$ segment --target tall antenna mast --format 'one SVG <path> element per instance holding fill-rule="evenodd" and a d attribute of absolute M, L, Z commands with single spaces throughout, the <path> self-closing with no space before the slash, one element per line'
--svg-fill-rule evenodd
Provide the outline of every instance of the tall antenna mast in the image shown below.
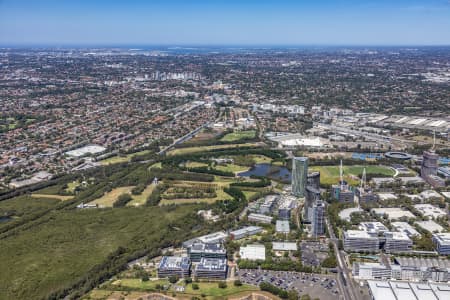
<path fill-rule="evenodd" d="M 360 185 L 361 188 L 365 188 L 366 186 L 366 168 L 364 168 L 363 171 L 361 180 Z"/>
<path fill-rule="evenodd" d="M 433 132 L 433 145 L 432 150 L 435 150 L 436 138 L 436 133 L 434 129 Z"/>

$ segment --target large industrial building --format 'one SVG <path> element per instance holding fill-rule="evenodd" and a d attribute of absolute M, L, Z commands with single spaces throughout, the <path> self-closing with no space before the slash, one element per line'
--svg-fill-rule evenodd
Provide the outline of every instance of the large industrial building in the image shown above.
<path fill-rule="evenodd" d="M 308 158 L 306 157 L 294 157 L 293 159 L 292 174 L 292 192 L 295 196 L 300 197 L 305 197 L 305 191 L 307 179 L 308 171 Z"/>
<path fill-rule="evenodd" d="M 161 261 L 157 269 L 158 277 L 163 278 L 172 276 L 176 276 L 182 278 L 189 277 L 190 273 L 190 269 L 191 263 L 190 259 L 188 257 L 172 256 L 163 256 Z"/>
<path fill-rule="evenodd" d="M 224 280 L 227 276 L 227 260 L 222 258 L 202 258 L 195 268 L 194 275 L 196 278 L 207 279 L 219 279 Z"/>
<path fill-rule="evenodd" d="M 226 251 L 222 244 L 220 243 L 209 244 L 201 243 L 196 243 L 187 249 L 187 250 L 189 257 L 192 262 L 198 262 L 203 258 L 219 258 L 223 259 L 226 258 Z"/>
<path fill-rule="evenodd" d="M 450 233 L 436 233 L 432 235 L 432 240 L 436 250 L 440 255 L 450 255 Z"/>
<path fill-rule="evenodd" d="M 351 252 L 379 252 L 379 241 L 378 237 L 374 237 L 365 231 L 352 230 L 344 231 L 344 250 Z"/>
<path fill-rule="evenodd" d="M 444 284 L 425 283 L 393 281 L 375 281 L 369 280 L 368 283 L 371 299 L 376 300 L 435 300 L 450 299 L 450 285 Z"/>

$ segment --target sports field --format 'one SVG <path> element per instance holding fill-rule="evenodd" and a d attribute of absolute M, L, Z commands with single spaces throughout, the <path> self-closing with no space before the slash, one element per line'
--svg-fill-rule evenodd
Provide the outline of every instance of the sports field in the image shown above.
<path fill-rule="evenodd" d="M 362 175 L 364 167 L 367 175 L 374 174 L 380 174 L 389 176 L 393 176 L 395 173 L 393 169 L 389 167 L 380 165 L 356 165 L 352 166 L 344 166 L 343 168 L 344 178 L 348 183 L 356 186 L 359 182 L 358 176 Z M 329 185 L 331 184 L 335 184 L 339 182 L 339 166 L 314 166 L 309 168 L 310 171 L 319 171 L 321 174 L 321 183 Z"/>
<path fill-rule="evenodd" d="M 226 164 L 224 165 L 216 165 L 214 168 L 221 171 L 229 172 L 238 173 L 246 171 L 250 169 L 250 167 L 242 166 L 234 164 Z"/>

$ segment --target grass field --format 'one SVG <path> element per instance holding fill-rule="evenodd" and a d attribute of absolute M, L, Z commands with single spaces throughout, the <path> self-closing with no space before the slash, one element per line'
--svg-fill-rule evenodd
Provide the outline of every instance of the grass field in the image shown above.
<path fill-rule="evenodd" d="M 162 163 L 160 162 L 153 164 L 149 167 L 149 170 L 152 169 L 158 168 L 162 168 Z"/>
<path fill-rule="evenodd" d="M 192 213 L 198 208 L 194 206 L 184 206 L 181 208 L 168 210 L 157 207 L 127 208 L 101 210 L 97 209 L 87 210 L 69 210 L 57 211 L 43 218 L 33 226 L 19 231 L 1 240 L 0 260 L 3 272 L 0 272 L 0 299 L 45 299 L 50 292 L 70 286 L 82 278 L 90 270 L 104 262 L 108 256 L 120 246 L 129 249 L 130 253 L 139 249 L 147 248 L 157 250 L 163 241 L 167 242 L 171 239 L 184 240 L 192 236 L 191 229 L 196 223 L 192 218 Z M 170 224 L 184 224 L 187 231 L 176 231 L 170 230 Z"/>
<path fill-rule="evenodd" d="M 128 187 L 123 187 L 115 188 L 111 191 L 102 196 L 102 197 L 90 202 L 90 204 L 96 204 L 100 207 L 112 207 L 114 203 L 121 194 L 127 193 L 131 193 L 131 191 L 133 187 L 131 186 L 126 186 Z"/>
<path fill-rule="evenodd" d="M 216 192 L 216 197 L 212 198 L 208 198 L 180 199 L 163 199 L 160 201 L 160 205 L 178 204 L 182 204 L 203 203 L 213 203 L 219 200 L 231 200 L 232 198 L 231 196 L 226 193 L 221 189 L 217 189 Z"/>
<path fill-rule="evenodd" d="M 68 196 L 56 195 L 44 194 L 34 193 L 30 196 L 33 198 L 40 198 L 55 199 L 63 201 L 69 200 L 73 199 L 73 196 Z"/>
<path fill-rule="evenodd" d="M 144 150 L 142 151 L 133 153 L 122 156 L 116 155 L 118 156 L 113 156 L 111 157 L 100 161 L 101 164 L 104 165 L 119 163 L 128 162 L 132 160 L 130 159 L 134 156 L 138 155 L 142 155 L 150 153 L 150 151 L 148 150 Z"/>
<path fill-rule="evenodd" d="M 209 165 L 206 163 L 198 162 L 192 161 L 194 162 L 189 161 L 191 162 L 187 162 L 186 165 L 187 168 L 195 168 L 202 167 L 206 167 Z"/>
<path fill-rule="evenodd" d="M 112 283 L 114 285 L 119 285 L 125 287 L 129 287 L 137 289 L 148 289 L 150 290 L 155 289 L 156 284 L 163 285 L 168 285 L 170 281 L 163 279 L 159 280 L 155 280 L 143 281 L 140 279 L 130 278 L 127 278 L 123 279 L 117 280 Z"/>
<path fill-rule="evenodd" d="M 362 174 L 365 167 L 366 169 L 366 174 L 381 174 L 391 176 L 393 176 L 395 172 L 391 168 L 386 166 L 370 165 L 357 165 L 353 166 L 343 166 L 344 179 L 350 184 L 355 185 L 359 183 L 359 179 L 355 177 Z M 335 184 L 339 182 L 339 166 L 314 166 L 309 168 L 310 171 L 319 171 L 321 174 L 321 184 Z"/>
<path fill-rule="evenodd" d="M 127 202 L 127 206 L 138 206 L 143 205 L 146 203 L 147 199 L 153 191 L 156 186 L 157 185 L 151 184 L 149 185 L 148 185 L 140 195 L 132 195 L 133 200 L 128 203 Z"/>
<path fill-rule="evenodd" d="M 196 147 L 180 148 L 172 150 L 167 153 L 168 156 L 176 155 L 189 154 L 199 152 L 205 152 L 213 150 L 222 149 L 226 149 L 244 147 L 252 147 L 258 145 L 254 143 L 246 143 L 242 144 L 229 144 L 223 145 L 203 146 Z"/>
<path fill-rule="evenodd" d="M 197 285 L 199 285 L 199 289 L 197 290 L 192 289 L 192 284 L 187 285 L 185 292 L 186 294 L 197 295 L 205 294 L 205 295 L 213 297 L 224 297 L 248 291 L 258 291 L 259 289 L 258 287 L 249 285 L 235 286 L 230 282 L 225 289 L 218 288 L 218 283 L 208 282 L 201 282 Z"/>
<path fill-rule="evenodd" d="M 233 142 L 238 141 L 242 139 L 245 139 L 254 138 L 256 134 L 256 131 L 252 130 L 248 131 L 234 131 L 236 132 L 226 134 L 221 140 L 222 141 L 229 142 Z"/>
<path fill-rule="evenodd" d="M 216 165 L 214 168 L 221 171 L 237 173 L 246 171 L 250 169 L 250 167 L 242 166 L 234 164 L 228 164 L 224 165 Z"/>
<path fill-rule="evenodd" d="M 67 189 L 65 190 L 69 193 L 74 193 L 76 186 L 77 188 L 80 184 L 80 182 L 78 181 L 72 181 L 74 182 L 69 182 L 67 185 Z"/>

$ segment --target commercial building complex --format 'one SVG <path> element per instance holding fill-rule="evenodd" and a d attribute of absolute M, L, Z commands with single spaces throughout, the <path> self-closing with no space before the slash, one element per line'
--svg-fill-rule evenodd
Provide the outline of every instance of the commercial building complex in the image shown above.
<path fill-rule="evenodd" d="M 269 224 L 272 222 L 273 217 L 262 214 L 261 214 L 252 213 L 248 215 L 248 220 L 252 222 L 260 223 Z"/>
<path fill-rule="evenodd" d="M 440 255 L 450 255 L 450 233 L 436 233 L 432 235 L 432 240 L 436 250 Z"/>
<path fill-rule="evenodd" d="M 184 248 L 188 248 L 194 244 L 199 242 L 207 244 L 222 243 L 228 236 L 225 232 L 221 231 L 220 231 L 218 232 L 217 232 L 206 235 L 199 237 L 183 242 L 183 246 Z"/>
<path fill-rule="evenodd" d="M 188 255 L 191 261 L 194 262 L 198 262 L 203 258 L 219 258 L 223 259 L 226 258 L 226 251 L 222 244 L 220 243 L 210 244 L 200 243 L 196 243 L 189 247 L 188 250 Z"/>
<path fill-rule="evenodd" d="M 190 273 L 191 260 L 187 257 L 173 256 L 163 256 L 161 261 L 157 269 L 158 277 L 163 278 L 173 276 L 177 276 L 181 278 L 188 277 Z"/>
<path fill-rule="evenodd" d="M 300 197 L 304 197 L 305 195 L 305 191 L 307 179 L 308 165 L 308 158 L 306 157 L 294 157 L 293 159 L 292 174 L 292 192 L 295 196 Z"/>
<path fill-rule="evenodd" d="M 257 234 L 261 232 L 262 232 L 262 228 L 258 226 L 249 226 L 233 231 L 230 232 L 230 238 L 234 240 L 238 240 L 249 236 Z"/>
<path fill-rule="evenodd" d="M 344 250 L 351 252 L 379 252 L 379 239 L 370 235 L 370 234 L 365 231 L 352 230 L 344 231 Z"/>
<path fill-rule="evenodd" d="M 413 242 L 412 241 L 405 233 L 401 232 L 385 232 L 384 235 L 385 241 L 384 245 L 384 249 L 386 253 L 401 253 L 410 252 L 412 249 Z"/>
<path fill-rule="evenodd" d="M 211 279 L 219 279 L 224 280 L 227 276 L 227 260 L 222 258 L 202 258 L 195 268 L 194 275 L 196 278 Z"/>

